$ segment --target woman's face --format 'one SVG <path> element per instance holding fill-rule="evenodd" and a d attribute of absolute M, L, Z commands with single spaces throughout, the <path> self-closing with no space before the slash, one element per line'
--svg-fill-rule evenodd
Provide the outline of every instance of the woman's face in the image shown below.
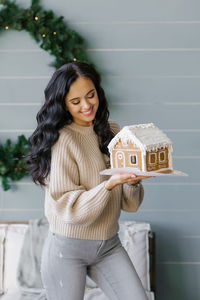
<path fill-rule="evenodd" d="M 68 92 L 65 99 L 66 107 L 72 116 L 75 123 L 82 126 L 91 126 L 96 114 L 99 105 L 99 101 L 98 97 L 97 92 L 93 83 L 89 78 L 83 77 L 78 77 L 75 82 L 72 83 Z"/>

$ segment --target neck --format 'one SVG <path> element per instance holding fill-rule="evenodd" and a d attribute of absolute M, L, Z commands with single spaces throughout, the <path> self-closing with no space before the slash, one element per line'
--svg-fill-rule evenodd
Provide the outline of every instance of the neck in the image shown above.
<path fill-rule="evenodd" d="M 79 132 L 83 134 L 95 134 L 95 132 L 93 128 L 93 124 L 86 126 L 80 125 L 74 122 L 73 122 L 70 124 L 63 127 L 65 127 L 73 129 L 75 131 Z"/>

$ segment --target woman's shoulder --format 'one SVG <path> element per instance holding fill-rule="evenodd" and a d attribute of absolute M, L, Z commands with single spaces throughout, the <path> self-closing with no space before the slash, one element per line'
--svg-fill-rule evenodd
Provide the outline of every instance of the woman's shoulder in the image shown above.
<path fill-rule="evenodd" d="M 59 136 L 56 142 L 53 146 L 53 148 L 63 147 L 67 147 L 71 145 L 74 138 L 72 131 L 67 128 L 67 126 L 64 126 L 64 127 L 60 129 L 58 133 L 59 133 Z"/>
<path fill-rule="evenodd" d="M 108 121 L 110 125 L 111 130 L 115 135 L 120 131 L 120 127 L 118 123 L 116 121 L 112 120 L 109 119 Z"/>

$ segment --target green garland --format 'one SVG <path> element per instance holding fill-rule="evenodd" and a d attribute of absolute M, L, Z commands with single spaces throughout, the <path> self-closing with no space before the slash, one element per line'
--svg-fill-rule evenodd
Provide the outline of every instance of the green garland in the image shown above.
<path fill-rule="evenodd" d="M 14 180 L 12 181 L 17 181 L 23 178 L 24 176 L 28 175 L 28 172 L 26 164 L 24 160 L 24 158 L 30 151 L 30 146 L 27 140 L 24 135 L 20 135 L 22 136 L 18 136 L 17 142 L 16 144 L 12 144 L 10 138 L 6 141 L 5 145 L 0 144 L 0 176 L 2 184 L 2 186 L 5 191 L 9 189 L 10 189 L 9 179 Z"/>
<path fill-rule="evenodd" d="M 41 48 L 48 52 L 55 57 L 55 61 L 50 66 L 57 68 L 66 63 L 76 61 L 89 62 L 83 49 L 84 45 L 83 38 L 73 30 L 69 29 L 67 25 L 63 21 L 64 16 L 55 17 L 53 11 L 49 10 L 47 11 L 43 10 L 39 4 L 39 0 L 32 0 L 30 8 L 26 9 L 19 7 L 15 2 L 11 2 L 7 0 L 0 0 L 0 5 L 4 7 L 0 11 L 0 33 L 3 31 L 7 31 L 10 29 L 19 31 L 24 30 L 30 33 L 37 43 L 39 43 Z M 28 174 L 27 168 L 23 158 L 29 153 L 30 149 L 28 141 L 24 135 L 18 137 L 18 140 L 16 144 L 12 144 L 9 138 L 4 145 L 0 144 L 0 178 L 2 183 L 2 187 L 5 191 L 11 188 L 10 187 L 9 180 L 18 181 Z"/>

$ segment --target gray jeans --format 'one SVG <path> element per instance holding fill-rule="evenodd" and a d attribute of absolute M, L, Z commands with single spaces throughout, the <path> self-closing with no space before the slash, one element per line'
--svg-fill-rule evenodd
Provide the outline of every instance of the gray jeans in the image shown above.
<path fill-rule="evenodd" d="M 86 274 L 98 285 L 110 300 L 148 300 L 141 282 L 131 261 L 127 253 L 123 247 L 117 234 L 107 240 L 90 240 L 69 238 L 49 231 L 43 249 L 42 255 L 41 272 L 42 280 L 47 296 L 47 300 L 83 300 L 84 296 L 86 280 Z"/>

